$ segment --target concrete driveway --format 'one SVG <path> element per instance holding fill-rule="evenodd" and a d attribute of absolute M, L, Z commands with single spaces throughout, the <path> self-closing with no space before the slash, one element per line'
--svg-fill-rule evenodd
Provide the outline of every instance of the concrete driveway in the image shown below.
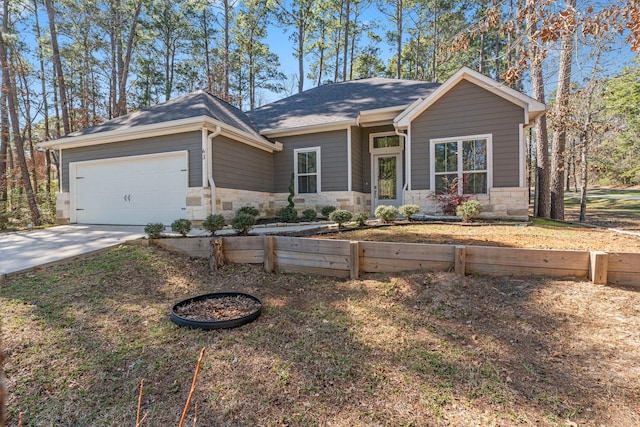
<path fill-rule="evenodd" d="M 75 225 L 75 224 L 38 230 L 0 234 L 0 279 L 5 275 L 26 270 L 76 256 L 86 254 L 121 244 L 128 240 L 138 239 L 145 236 L 144 226 Z"/>

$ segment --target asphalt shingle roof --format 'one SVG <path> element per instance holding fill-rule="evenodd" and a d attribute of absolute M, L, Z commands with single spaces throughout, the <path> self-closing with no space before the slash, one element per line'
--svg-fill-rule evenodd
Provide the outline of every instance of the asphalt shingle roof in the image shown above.
<path fill-rule="evenodd" d="M 385 78 L 371 78 L 367 79 L 354 80 L 317 87 L 263 106 L 247 113 L 261 132 L 306 126 L 327 124 L 356 118 L 361 111 L 383 108 L 408 105 L 419 99 L 427 96 L 441 84 L 420 81 L 391 79 Z"/>
<path fill-rule="evenodd" d="M 252 135 L 257 138 L 262 138 L 248 116 L 241 110 L 202 90 L 141 110 L 136 111 L 104 122 L 95 126 L 67 135 L 72 137 L 129 128 L 203 116 L 207 116 Z"/>

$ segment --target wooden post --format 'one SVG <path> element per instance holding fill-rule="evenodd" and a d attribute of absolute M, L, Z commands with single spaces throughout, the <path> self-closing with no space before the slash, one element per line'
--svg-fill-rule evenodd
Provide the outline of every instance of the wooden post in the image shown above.
<path fill-rule="evenodd" d="M 608 255 L 606 252 L 592 251 L 590 253 L 589 276 L 594 284 L 607 284 L 608 260 Z"/>
<path fill-rule="evenodd" d="M 350 253 L 350 279 L 359 279 L 360 264 L 360 260 L 359 241 L 350 241 L 349 245 Z"/>
<path fill-rule="evenodd" d="M 222 238 L 218 237 L 211 240 L 211 254 L 209 258 L 209 266 L 211 271 L 216 271 L 220 268 L 224 266 L 225 262 L 224 252 L 223 247 L 223 242 Z"/>
<path fill-rule="evenodd" d="M 274 272 L 275 266 L 275 261 L 274 240 L 274 236 L 264 236 L 263 244 L 264 254 L 264 268 L 265 272 L 270 273 Z"/>
<path fill-rule="evenodd" d="M 455 246 L 455 257 L 454 270 L 456 274 L 464 276 L 466 273 L 466 246 Z"/>

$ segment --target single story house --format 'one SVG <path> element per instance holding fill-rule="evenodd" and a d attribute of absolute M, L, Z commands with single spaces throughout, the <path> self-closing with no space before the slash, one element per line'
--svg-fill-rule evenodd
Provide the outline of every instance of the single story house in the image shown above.
<path fill-rule="evenodd" d="M 485 217 L 527 218 L 529 200 L 525 177 L 525 132 L 546 110 L 546 105 L 468 68 L 463 68 L 442 84 L 381 78 L 362 79 L 321 86 L 266 105 L 246 113 L 205 92 L 200 91 L 40 144 L 44 148 L 59 150 L 62 177 L 57 202 L 57 221 L 63 223 L 125 224 L 170 223 L 179 218 L 201 221 L 214 212 L 230 218 L 240 206 L 256 206 L 263 216 L 274 216 L 278 209 L 286 205 L 292 180 L 295 206 L 299 211 L 331 205 L 352 211 L 372 213 L 378 205 L 418 204 L 423 213 L 439 213 L 439 205 L 433 196 L 455 184 L 459 192 L 472 195 L 483 204 Z"/>

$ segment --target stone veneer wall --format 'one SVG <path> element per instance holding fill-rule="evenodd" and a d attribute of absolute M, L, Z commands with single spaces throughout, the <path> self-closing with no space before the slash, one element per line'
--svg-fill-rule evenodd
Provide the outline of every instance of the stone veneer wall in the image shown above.
<path fill-rule="evenodd" d="M 207 216 L 211 214 L 212 209 L 211 202 L 211 188 L 207 187 L 192 187 L 187 188 L 186 199 L 186 218 L 190 220 L 201 221 L 207 218 Z"/>
<path fill-rule="evenodd" d="M 275 213 L 273 197 L 273 193 L 221 188 L 215 188 L 216 204 L 216 213 L 221 214 L 228 220 L 234 218 L 238 209 L 245 206 L 252 206 L 260 211 L 260 216 L 273 217 Z"/>
<path fill-rule="evenodd" d="M 228 220 L 235 216 L 238 209 L 244 206 L 251 206 L 257 208 L 260 212 L 260 216 L 267 217 L 275 217 L 278 211 L 288 205 L 288 193 L 270 193 L 220 188 L 216 188 L 216 212 L 223 215 Z M 339 209 L 344 209 L 354 212 L 371 212 L 371 199 L 369 194 L 354 192 L 324 192 L 320 194 L 298 194 L 294 199 L 295 207 L 301 217 L 303 210 L 314 209 L 319 213 L 324 206 L 332 205 Z"/>
<path fill-rule="evenodd" d="M 226 219 L 233 219 L 238 209 L 244 206 L 252 206 L 258 209 L 262 217 L 275 217 L 278 210 L 288 205 L 287 198 L 289 193 L 272 193 L 220 188 L 216 188 L 216 212 L 223 215 Z M 483 206 L 482 218 L 505 218 L 528 219 L 529 196 L 527 188 L 519 187 L 508 188 L 492 188 L 489 195 L 474 196 Z M 319 214 L 323 207 L 330 205 L 353 212 L 371 212 L 371 195 L 366 193 L 345 192 L 324 192 L 320 194 L 298 194 L 294 199 L 295 206 L 300 216 L 305 209 L 315 209 Z M 187 188 L 187 219 L 201 221 L 211 214 L 211 189 L 207 187 Z M 423 214 L 441 214 L 440 207 L 433 196 L 434 192 L 429 190 L 405 191 L 405 204 L 418 204 Z M 62 192 L 56 195 L 56 224 L 68 224 L 70 217 L 70 193 Z"/>
<path fill-rule="evenodd" d="M 334 206 L 338 209 L 344 209 L 355 213 L 360 212 L 371 212 L 371 195 L 359 192 L 337 191 L 333 192 L 323 192 L 319 194 L 311 193 L 299 194 L 294 197 L 294 205 L 300 216 L 305 209 L 315 209 L 319 214 L 324 206 Z M 288 205 L 287 199 L 289 195 L 288 193 L 276 193 L 274 198 L 276 211 Z"/>
<path fill-rule="evenodd" d="M 60 225 L 64 225 L 69 224 L 70 220 L 70 192 L 59 192 L 56 196 L 56 224 Z"/>
<path fill-rule="evenodd" d="M 529 197 L 527 188 L 517 187 L 508 187 L 506 188 L 491 188 L 489 195 L 477 195 L 473 197 L 483 205 L 483 211 L 480 216 L 486 218 L 501 218 L 528 219 Z M 442 212 L 438 203 L 434 197 L 434 191 L 428 190 L 414 190 L 405 192 L 405 204 L 417 204 L 423 213 L 430 214 L 441 214 Z"/>

